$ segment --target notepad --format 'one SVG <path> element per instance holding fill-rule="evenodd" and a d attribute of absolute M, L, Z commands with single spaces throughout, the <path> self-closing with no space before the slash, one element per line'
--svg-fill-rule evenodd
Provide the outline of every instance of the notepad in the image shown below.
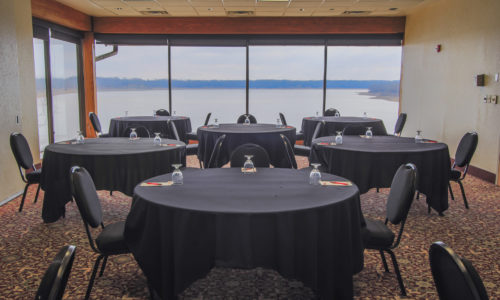
<path fill-rule="evenodd" d="M 352 186 L 352 183 L 349 181 L 320 181 L 320 184 L 323 186 Z"/>
<path fill-rule="evenodd" d="M 421 143 L 437 143 L 437 141 L 431 140 L 426 140 Z"/>
<path fill-rule="evenodd" d="M 166 147 L 175 147 L 180 145 L 177 144 L 161 144 L 161 146 Z"/>
<path fill-rule="evenodd" d="M 328 142 L 330 143 L 326 142 L 320 142 L 316 144 L 327 146 L 333 146 L 337 144 L 334 142 Z"/>
<path fill-rule="evenodd" d="M 241 171 L 244 173 L 256 173 L 257 171 L 257 169 L 255 168 L 241 168 Z"/>
<path fill-rule="evenodd" d="M 173 185 L 173 181 L 168 181 L 166 182 L 144 182 L 139 185 L 141 186 L 169 186 Z"/>

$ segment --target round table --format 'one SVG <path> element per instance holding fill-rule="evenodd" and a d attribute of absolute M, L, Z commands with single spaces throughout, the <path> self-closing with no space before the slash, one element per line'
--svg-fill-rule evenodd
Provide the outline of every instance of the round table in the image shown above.
<path fill-rule="evenodd" d="M 310 147 L 313 134 L 317 123 L 321 121 L 325 121 L 325 127 L 323 130 L 322 136 L 329 136 L 336 135 L 336 131 L 342 131 L 346 127 L 350 125 L 357 125 L 365 127 L 372 127 L 372 131 L 374 135 L 387 135 L 387 132 L 383 122 L 381 119 L 372 118 L 356 117 L 343 117 L 325 116 L 320 117 L 307 117 L 303 118 L 302 123 L 302 131 L 304 134 L 304 144 Z"/>
<path fill-rule="evenodd" d="M 95 139 L 86 139 L 83 144 L 77 144 L 73 141 L 64 142 L 48 145 L 44 151 L 41 179 L 41 186 L 45 193 L 42 213 L 42 217 L 45 222 L 56 222 L 65 212 L 65 204 L 72 199 L 69 177 L 71 167 L 77 165 L 86 168 L 91 175 L 98 190 L 120 191 L 130 196 L 133 194 L 133 188 L 141 181 L 147 178 L 172 171 L 171 164 L 178 162 L 185 164 L 185 144 L 181 141 L 162 139 L 162 146 L 154 145 L 153 139 L 143 138 L 131 141 L 127 138 L 99 138 Z"/>
<path fill-rule="evenodd" d="M 112 118 L 110 122 L 109 135 L 113 137 L 129 137 L 124 135 L 127 128 L 132 127 L 143 126 L 147 128 L 150 133 L 151 137 L 154 137 L 154 132 L 161 132 L 163 137 L 174 138 L 165 123 L 170 120 L 175 123 L 179 136 L 182 141 L 187 142 L 186 133 L 191 132 L 191 123 L 189 117 L 179 116 L 131 116 L 129 117 L 122 117 Z"/>
<path fill-rule="evenodd" d="M 414 138 L 408 138 L 392 136 L 375 136 L 371 139 L 362 138 L 358 136 L 343 136 L 343 145 L 330 145 L 335 142 L 335 137 L 324 137 L 313 140 L 310 162 L 320 162 L 324 171 L 350 179 L 358 186 L 361 193 L 367 192 L 370 188 L 379 187 L 390 187 L 394 175 L 399 166 L 406 163 L 412 163 L 416 165 L 418 173 L 417 190 L 426 195 L 428 205 L 440 213 L 448 209 L 448 195 L 447 191 L 450 168 L 450 159 L 447 144 L 430 141 L 423 143 L 415 143 Z"/>
<path fill-rule="evenodd" d="M 262 146 L 267 152 L 269 156 L 271 164 L 276 167 L 287 166 L 288 164 L 284 154 L 286 151 L 282 140 L 280 134 L 287 136 L 292 146 L 295 144 L 296 136 L 296 127 L 288 126 L 277 128 L 276 124 L 220 124 L 219 127 L 209 126 L 203 126 L 198 128 L 197 132 L 199 144 L 198 149 L 198 157 L 203 161 L 204 165 L 208 164 L 212 152 L 217 138 L 226 133 L 226 136 L 221 151 L 218 163 L 218 166 L 222 166 L 229 161 L 232 151 L 239 146 L 246 143 L 253 143 Z"/>
<path fill-rule="evenodd" d="M 352 275 L 363 269 L 363 250 L 360 230 L 364 223 L 359 201 L 359 193 L 356 186 L 313 186 L 308 183 L 310 169 L 300 170 L 276 168 L 258 168 L 255 174 L 243 174 L 239 168 L 217 168 L 213 169 L 184 169 L 184 185 L 160 186 L 137 186 L 134 191 L 133 204 L 125 224 L 125 238 L 127 244 L 148 280 L 149 284 L 162 299 L 173 299 L 193 282 L 205 276 L 214 267 L 251 268 L 262 267 L 275 269 L 283 276 L 300 280 L 314 291 L 323 299 L 351 299 L 353 295 Z M 163 182 L 171 180 L 171 173 L 146 180 L 150 182 Z M 324 174 L 324 180 L 346 180 L 333 175 Z"/>

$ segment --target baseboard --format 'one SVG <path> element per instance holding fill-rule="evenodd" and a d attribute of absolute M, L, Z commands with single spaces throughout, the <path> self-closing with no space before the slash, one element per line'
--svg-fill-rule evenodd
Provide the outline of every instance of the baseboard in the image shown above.
<path fill-rule="evenodd" d="M 19 191 L 21 192 L 18 192 L 13 195 L 12 195 L 0 202 L 0 206 L 2 206 L 6 204 L 12 200 L 18 197 L 23 194 L 23 191 Z"/>
<path fill-rule="evenodd" d="M 472 166 L 474 165 L 469 165 L 469 167 L 468 174 L 488 182 L 495 184 L 496 174 L 493 173 L 482 169 L 478 167 Z M 454 161 L 453 157 L 451 160 L 452 164 Z"/>

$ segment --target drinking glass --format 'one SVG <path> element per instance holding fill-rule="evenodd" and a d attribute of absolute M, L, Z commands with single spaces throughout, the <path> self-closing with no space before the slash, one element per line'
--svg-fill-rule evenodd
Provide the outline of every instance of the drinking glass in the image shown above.
<path fill-rule="evenodd" d="M 336 111 L 334 116 L 336 117 L 340 117 L 340 115 L 338 111 Z"/>
<path fill-rule="evenodd" d="M 245 158 L 246 156 L 246 161 L 244 163 L 243 168 L 243 172 L 246 173 L 251 173 L 246 170 L 253 170 L 254 168 L 254 164 L 252 160 L 251 160 L 253 157 L 253 155 L 244 155 Z"/>
<path fill-rule="evenodd" d="M 82 131 L 77 131 L 77 134 L 75 140 L 76 138 L 76 143 L 79 144 L 83 144 L 84 142 L 84 137 L 82 133 Z"/>
<path fill-rule="evenodd" d="M 335 142 L 337 145 L 341 145 L 343 142 L 343 140 L 342 131 L 338 131 L 336 132 L 337 134 L 335 138 Z"/>
<path fill-rule="evenodd" d="M 277 128 L 281 128 L 282 127 L 281 120 L 280 118 L 277 118 L 276 126 Z"/>
<path fill-rule="evenodd" d="M 319 117 L 319 113 L 320 112 L 316 111 L 316 117 Z"/>
<path fill-rule="evenodd" d="M 367 127 L 367 129 L 365 133 L 365 137 L 369 139 L 373 138 L 373 136 L 372 127 Z"/>
<path fill-rule="evenodd" d="M 158 116 L 156 114 L 156 110 L 153 110 L 153 117 L 154 117 Z"/>
<path fill-rule="evenodd" d="M 366 112 L 363 113 L 363 118 L 367 118 L 368 117 Z"/>
<path fill-rule="evenodd" d="M 218 120 L 216 117 L 214 120 L 214 126 L 215 128 L 219 128 L 219 125 Z"/>
<path fill-rule="evenodd" d="M 179 168 L 183 165 L 181 164 L 172 164 L 172 168 L 173 166 L 175 169 L 172 174 L 172 181 L 174 185 L 182 185 L 183 183 L 183 175 L 180 169 Z"/>
<path fill-rule="evenodd" d="M 173 116 L 175 116 L 176 115 L 176 111 L 174 110 L 173 112 Z"/>
<path fill-rule="evenodd" d="M 421 130 L 417 130 L 417 135 L 415 137 L 415 143 L 422 143 L 423 141 L 423 137 L 421 135 L 422 130 L 421 132 Z"/>
<path fill-rule="evenodd" d="M 162 142 L 160 135 L 160 132 L 155 132 L 155 134 L 154 132 L 155 136 L 153 141 L 154 145 L 161 146 L 161 142 Z"/>
<path fill-rule="evenodd" d="M 131 128 L 131 130 L 129 138 L 130 140 L 134 140 L 138 138 L 137 131 L 136 133 L 136 128 Z"/>
<path fill-rule="evenodd" d="M 309 179 L 309 183 L 312 185 L 320 185 L 321 178 L 321 174 L 318 168 L 318 167 L 322 165 L 318 163 L 311 163 L 311 166 L 313 166 L 313 168 L 310 173 Z"/>
<path fill-rule="evenodd" d="M 244 121 L 245 126 L 246 125 L 250 125 L 250 123 L 251 123 L 249 118 L 248 115 L 247 115 Z"/>

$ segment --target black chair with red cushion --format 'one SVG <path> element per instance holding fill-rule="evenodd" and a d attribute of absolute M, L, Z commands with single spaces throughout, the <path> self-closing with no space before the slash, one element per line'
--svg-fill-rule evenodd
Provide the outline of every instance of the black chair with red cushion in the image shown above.
<path fill-rule="evenodd" d="M 294 151 L 295 155 L 304 156 L 309 157 L 310 155 L 311 150 L 311 146 L 301 145 L 295 144 L 294 147 Z M 322 133 L 326 123 L 325 121 L 321 121 L 317 123 L 311 139 L 311 141 L 322 136 Z"/>
<path fill-rule="evenodd" d="M 219 136 L 216 141 L 213 149 L 210 156 L 208 164 L 203 168 L 218 168 L 222 167 L 223 163 L 220 160 L 220 155 L 223 144 L 226 137 L 226 134 L 222 134 L 224 135 Z"/>
<path fill-rule="evenodd" d="M 286 119 L 283 113 L 280 112 L 279 114 L 281 122 L 283 126 L 288 126 Z M 304 133 L 301 131 L 297 131 L 296 134 L 296 140 L 304 140 Z"/>
<path fill-rule="evenodd" d="M 239 116 L 237 120 L 238 125 L 239 124 L 243 124 L 247 118 L 247 116 L 251 124 L 256 124 L 257 122 L 256 117 L 251 114 L 244 114 L 240 116 Z"/>
<path fill-rule="evenodd" d="M 432 244 L 429 250 L 429 257 L 431 269 L 433 277 L 440 300 L 488 300 L 488 296 L 481 278 L 471 262 L 466 259 L 462 258 L 458 255 L 449 246 L 439 241 Z"/>
<path fill-rule="evenodd" d="M 169 120 L 167 123 L 168 128 L 169 128 L 172 135 L 176 140 L 180 141 L 180 138 L 175 124 L 173 121 Z M 198 157 L 198 144 L 187 144 L 186 147 L 186 155 L 195 155 Z M 200 168 L 202 168 L 201 160 L 198 158 L 199 162 Z"/>
<path fill-rule="evenodd" d="M 246 160 L 245 155 L 253 155 L 252 160 L 255 167 L 264 168 L 269 168 L 270 164 L 270 160 L 269 156 L 267 152 L 264 148 L 259 145 L 251 143 L 247 143 L 239 146 L 232 151 L 230 158 L 230 167 L 243 167 L 244 163 Z"/>
<path fill-rule="evenodd" d="M 462 138 L 459 144 L 455 155 L 455 159 L 450 172 L 450 180 L 458 183 L 460 187 L 463 196 L 464 204 L 467 209 L 469 208 L 464 189 L 462 182 L 464 180 L 468 170 L 470 162 L 475 151 L 478 143 L 478 134 L 475 132 L 467 132 Z M 454 201 L 454 196 L 450 184 L 448 185 L 451 197 Z M 462 172 L 455 167 L 464 168 Z"/>
<path fill-rule="evenodd" d="M 36 204 L 40 189 L 41 169 L 37 169 L 35 166 L 29 145 L 25 137 L 20 133 L 15 132 L 10 135 L 10 143 L 11 149 L 16 160 L 20 173 L 21 179 L 26 183 L 23 194 L 19 209 L 19 213 L 22 211 L 28 188 L 32 184 L 38 184 L 38 186 L 34 201 Z M 27 171 L 31 170 L 31 172 Z"/>
<path fill-rule="evenodd" d="M 340 112 L 336 109 L 334 108 L 330 108 L 326 110 L 323 115 L 326 116 L 340 116 Z"/>
<path fill-rule="evenodd" d="M 159 109 L 155 111 L 155 115 L 160 116 L 170 116 L 170 114 L 168 110 L 164 109 Z"/>
<path fill-rule="evenodd" d="M 297 163 L 295 157 L 294 150 L 289 140 L 285 135 L 281 134 L 280 133 L 281 140 L 282 138 L 283 146 L 284 158 L 285 164 L 282 164 L 283 167 L 297 169 Z"/>
<path fill-rule="evenodd" d="M 76 246 L 70 245 L 62 247 L 46 271 L 41 281 L 35 297 L 36 300 L 57 300 L 62 299 L 73 264 L 76 250 Z"/>
<path fill-rule="evenodd" d="M 188 140 L 198 140 L 197 132 L 190 132 L 186 133 L 186 136 Z M 211 112 L 209 112 L 206 117 L 204 124 L 204 126 L 207 126 L 209 122 L 211 116 Z"/>
<path fill-rule="evenodd" d="M 400 136 L 406 122 L 407 116 L 407 114 L 405 113 L 400 113 L 397 120 L 396 125 L 395 123 L 394 135 L 399 136 Z"/>
<path fill-rule="evenodd" d="M 94 112 L 90 112 L 89 114 L 89 118 L 93 127 L 97 137 L 109 137 L 109 134 L 106 134 L 102 133 L 102 130 L 100 122 L 98 117 Z"/>
<path fill-rule="evenodd" d="M 417 174 L 417 170 L 414 164 L 409 163 L 399 167 L 393 178 L 389 195 L 387 200 L 386 209 L 386 215 L 385 222 L 365 218 L 366 226 L 362 228 L 362 236 L 365 249 L 379 250 L 385 271 L 389 272 L 388 266 L 385 258 L 384 251 L 390 254 L 402 295 L 406 297 L 406 292 L 395 255 L 392 250 L 399 246 L 402 236 L 404 227 L 411 204 L 415 194 L 415 190 Z M 396 225 L 400 225 L 399 233 L 397 237 L 387 225 L 389 223 Z"/>

